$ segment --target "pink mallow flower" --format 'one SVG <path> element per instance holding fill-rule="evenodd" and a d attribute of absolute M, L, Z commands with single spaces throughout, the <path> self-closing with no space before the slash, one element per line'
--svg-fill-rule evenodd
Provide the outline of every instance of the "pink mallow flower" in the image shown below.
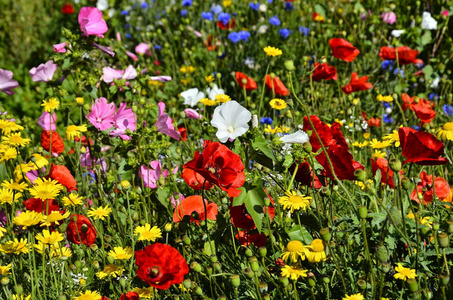
<path fill-rule="evenodd" d="M 33 81 L 36 82 L 40 81 L 45 82 L 52 80 L 54 74 L 57 68 L 57 64 L 53 63 L 52 59 L 44 64 L 41 64 L 37 67 L 32 68 L 29 72 L 31 76 Z"/>
<path fill-rule="evenodd" d="M 162 171 L 161 167 L 161 163 L 158 161 L 153 161 L 149 164 L 151 168 L 149 168 L 144 165 L 140 167 L 139 174 L 140 178 L 142 178 L 145 187 L 153 188 L 157 188 L 157 183 L 161 175 L 164 179 L 165 178 L 169 175 L 169 171 L 168 170 L 164 170 Z"/>
<path fill-rule="evenodd" d="M 184 108 L 184 112 L 187 118 L 192 119 L 201 119 L 202 117 L 196 110 L 189 108 L 185 109 Z"/>
<path fill-rule="evenodd" d="M 97 48 L 101 50 L 103 52 L 107 54 L 112 57 L 114 57 L 116 52 L 112 51 L 111 47 L 103 46 L 97 44 L 93 42 L 92 45 Z"/>
<path fill-rule="evenodd" d="M 16 80 L 12 80 L 13 74 L 13 72 L 8 70 L 0 69 L 0 90 L 5 93 L 9 95 L 13 95 L 15 92 L 11 90 L 19 86 L 17 81 Z"/>
<path fill-rule="evenodd" d="M 103 70 L 103 81 L 107 83 L 111 83 L 112 82 L 116 79 L 117 80 L 124 79 L 128 80 L 133 79 L 137 77 L 137 72 L 134 67 L 131 65 L 124 70 L 118 70 L 108 67 L 104 67 Z"/>
<path fill-rule="evenodd" d="M 175 130 L 174 126 L 171 119 L 168 115 L 168 114 L 164 112 L 165 108 L 165 103 L 161 102 L 158 103 L 159 111 L 158 117 L 157 121 L 154 126 L 156 126 L 158 131 L 175 139 L 179 141 L 180 139 L 180 132 L 177 130 Z"/>
<path fill-rule="evenodd" d="M 82 7 L 79 13 L 78 17 L 78 21 L 80 26 L 80 30 L 86 35 L 94 35 L 103 38 L 103 34 L 108 31 L 107 23 L 102 18 L 103 16 L 101 11 L 94 7 Z"/>
<path fill-rule="evenodd" d="M 95 100 L 95 102 L 90 109 L 92 110 L 90 114 L 85 117 L 90 121 L 91 125 L 92 124 L 99 130 L 105 130 L 109 129 L 113 126 L 115 122 L 114 118 L 116 107 L 114 103 L 108 103 L 104 97 Z"/>
<path fill-rule="evenodd" d="M 130 59 L 131 57 L 133 61 L 137 61 L 138 59 L 138 58 L 134 53 L 127 51 L 126 50 L 126 55 L 130 57 Z"/>
<path fill-rule="evenodd" d="M 64 42 L 59 44 L 53 45 L 53 51 L 59 53 L 65 53 L 67 51 L 65 47 L 68 45 L 66 44 L 68 43 Z"/>
<path fill-rule="evenodd" d="M 45 112 L 45 110 L 40 117 L 38 119 L 37 124 L 44 130 L 51 130 L 55 131 L 56 129 L 56 123 L 57 117 L 55 111 L 51 116 L 49 112 Z"/>
<path fill-rule="evenodd" d="M 136 46 L 135 51 L 138 54 L 143 54 L 143 55 L 148 53 L 149 55 L 149 49 L 150 49 L 148 44 L 142 43 L 140 43 L 140 44 Z"/>
<path fill-rule="evenodd" d="M 114 117 L 114 125 L 116 129 L 111 131 L 109 135 L 113 137 L 120 137 L 124 140 L 129 140 L 132 138 L 125 134 L 126 130 L 135 131 L 137 127 L 136 126 L 136 115 L 131 108 L 126 108 L 127 103 L 121 103 L 119 108 L 117 112 Z"/>
<path fill-rule="evenodd" d="M 396 14 L 393 12 L 385 12 L 381 14 L 381 18 L 382 18 L 384 23 L 393 24 L 396 22 Z"/>

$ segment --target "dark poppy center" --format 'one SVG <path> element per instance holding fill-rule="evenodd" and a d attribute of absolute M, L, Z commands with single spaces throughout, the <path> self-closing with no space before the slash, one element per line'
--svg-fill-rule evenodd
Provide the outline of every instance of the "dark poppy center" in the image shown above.
<path fill-rule="evenodd" d="M 148 269 L 148 277 L 153 278 L 154 278 L 158 277 L 160 272 L 159 268 L 155 267 Z"/>

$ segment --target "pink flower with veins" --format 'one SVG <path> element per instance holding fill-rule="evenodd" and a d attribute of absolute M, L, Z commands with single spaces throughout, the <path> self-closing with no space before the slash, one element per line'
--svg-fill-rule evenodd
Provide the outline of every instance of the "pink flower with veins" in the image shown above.
<path fill-rule="evenodd" d="M 37 67 L 32 68 L 29 72 L 30 76 L 31 76 L 33 81 L 36 82 L 40 81 L 45 82 L 52 80 L 52 78 L 57 68 L 57 64 L 53 63 L 52 59 L 44 64 L 41 64 Z"/>
<path fill-rule="evenodd" d="M 192 119 L 201 119 L 202 117 L 198 112 L 193 109 L 187 108 L 188 109 L 184 109 L 184 112 L 187 118 Z"/>
<path fill-rule="evenodd" d="M 82 7 L 79 13 L 78 17 L 78 21 L 80 26 L 80 30 L 86 35 L 95 35 L 102 38 L 104 37 L 103 34 L 108 31 L 107 23 L 102 18 L 102 12 L 97 9 L 98 8 L 92 7 Z"/>
<path fill-rule="evenodd" d="M 0 91 L 1 91 L 9 95 L 13 95 L 15 92 L 10 90 L 19 86 L 17 81 L 16 80 L 12 80 L 13 74 L 13 72 L 8 70 L 0 69 Z"/>
<path fill-rule="evenodd" d="M 165 103 L 161 102 L 158 103 L 159 111 L 158 117 L 157 121 L 154 126 L 156 126 L 158 131 L 175 139 L 179 141 L 180 139 L 180 132 L 177 130 L 175 130 L 174 126 L 171 119 L 168 115 L 168 114 L 164 112 L 165 108 Z"/>
<path fill-rule="evenodd" d="M 148 45 L 149 44 L 141 43 L 140 44 L 136 46 L 135 51 L 138 54 L 143 54 L 143 55 L 148 53 L 148 55 L 149 53 L 150 55 L 149 50 L 150 49 Z"/>
<path fill-rule="evenodd" d="M 136 131 L 136 115 L 131 108 L 126 108 L 127 103 L 121 103 L 119 108 L 117 112 L 114 117 L 114 125 L 116 129 L 110 132 L 110 136 L 116 137 L 120 137 L 124 140 L 129 140 L 132 138 L 124 133 L 128 129 L 132 131 Z"/>
<path fill-rule="evenodd" d="M 65 47 L 68 45 L 66 44 L 68 43 L 64 42 L 59 44 L 53 45 L 53 51 L 59 53 L 65 53 L 67 51 Z"/>
<path fill-rule="evenodd" d="M 118 70 L 108 67 L 104 67 L 103 70 L 103 81 L 107 83 L 111 83 L 112 82 L 116 79 L 117 80 L 124 79 L 128 80 L 133 79 L 137 77 L 137 72 L 134 67 L 131 65 L 124 70 Z"/>
<path fill-rule="evenodd" d="M 95 100 L 95 102 L 90 109 L 92 110 L 90 114 L 85 117 L 90 121 L 91 125 L 92 124 L 99 130 L 105 130 L 109 129 L 113 126 L 115 122 L 114 117 L 116 109 L 116 105 L 113 103 L 108 103 L 104 97 Z"/>
<path fill-rule="evenodd" d="M 169 175 L 169 171 L 168 170 L 164 170 L 162 171 L 161 167 L 161 163 L 158 161 L 152 161 L 150 164 L 150 168 L 143 166 L 140 167 L 139 174 L 140 178 L 142 178 L 145 187 L 153 188 L 157 188 L 157 183 L 161 175 L 165 178 Z M 173 169 L 173 174 L 174 174 L 178 171 L 177 167 L 174 171 Z"/>
<path fill-rule="evenodd" d="M 51 116 L 49 113 L 44 111 L 40 117 L 38 119 L 37 124 L 44 130 L 51 130 L 55 131 L 56 129 L 56 125 L 55 125 L 57 118 L 55 111 Z"/>

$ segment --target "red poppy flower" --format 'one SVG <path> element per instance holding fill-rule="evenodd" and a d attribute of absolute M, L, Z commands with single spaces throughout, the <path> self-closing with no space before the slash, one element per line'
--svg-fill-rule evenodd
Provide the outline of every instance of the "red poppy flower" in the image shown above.
<path fill-rule="evenodd" d="M 314 66 L 315 66 L 315 68 L 312 75 L 311 76 L 312 81 L 318 81 L 323 79 L 326 80 L 337 80 L 337 71 L 335 67 L 331 66 L 326 63 L 319 64 L 317 61 Z"/>
<path fill-rule="evenodd" d="M 396 61 L 398 56 L 399 65 L 412 64 L 419 64 L 423 65 L 423 61 L 420 59 L 415 59 L 419 52 L 420 51 L 414 50 L 406 46 L 402 46 L 395 48 L 384 46 L 385 47 L 381 47 L 379 55 L 380 56 L 382 60 L 391 60 Z"/>
<path fill-rule="evenodd" d="M 100 300 L 110 300 L 110 299 L 104 296 L 101 296 Z"/>
<path fill-rule="evenodd" d="M 203 176 L 191 169 L 185 168 L 184 167 L 182 174 L 182 176 L 185 181 L 191 188 L 195 190 L 199 190 L 203 189 L 203 183 L 204 185 L 204 190 L 208 190 L 212 188 L 212 184 L 206 180 Z"/>
<path fill-rule="evenodd" d="M 250 231 L 238 231 L 238 234 L 234 238 L 238 239 L 242 246 L 250 246 L 248 245 L 253 244 L 258 248 L 266 245 L 267 239 L 266 235 L 263 233 L 250 233 Z"/>
<path fill-rule="evenodd" d="M 394 172 L 388 167 L 388 163 L 387 159 L 378 157 L 378 158 L 373 159 L 372 157 L 371 162 L 372 171 L 373 177 L 379 169 L 381 173 L 381 183 L 386 184 L 390 187 L 394 189 L 395 188 L 395 184 L 393 178 L 393 174 Z"/>
<path fill-rule="evenodd" d="M 314 181 L 314 187 L 317 189 L 321 188 L 324 184 L 325 186 L 326 184 L 325 180 L 323 185 L 321 181 L 320 181 L 318 177 L 313 171 L 308 162 L 305 161 L 298 166 L 298 169 L 295 178 L 295 180 L 299 182 L 300 184 L 312 187 Z M 294 171 L 295 165 L 292 165 L 290 169 L 291 175 Z M 313 181 L 313 177 L 314 175 L 314 179 Z"/>
<path fill-rule="evenodd" d="M 247 91 L 255 90 L 258 87 L 256 82 L 245 74 L 241 72 L 235 72 L 235 77 L 238 84 L 241 88 L 244 88 L 244 86 Z M 244 83 L 245 81 L 245 85 Z"/>
<path fill-rule="evenodd" d="M 184 276 L 189 273 L 189 268 L 185 259 L 176 249 L 169 245 L 159 243 L 155 243 L 148 246 L 144 249 L 135 252 L 136 265 L 138 266 L 137 275 L 138 277 L 147 283 L 156 288 L 164 290 L 168 289 L 171 285 L 180 283 L 184 280 Z"/>
<path fill-rule="evenodd" d="M 42 201 L 41 199 L 37 198 L 31 198 L 23 202 L 27 210 L 34 211 L 38 213 L 42 213 L 48 216 L 51 212 L 55 211 L 59 211 L 60 208 L 56 200 L 53 199 L 49 200 Z"/>
<path fill-rule="evenodd" d="M 75 137 L 74 140 L 75 142 L 79 142 L 80 141 L 82 145 L 86 146 L 88 145 L 86 136 L 83 136 L 82 134 L 81 140 L 79 137 Z M 91 146 L 94 145 L 94 142 L 90 137 L 89 142 Z"/>
<path fill-rule="evenodd" d="M 244 204 L 236 206 L 231 206 L 229 207 L 232 224 L 237 228 L 242 228 L 240 229 L 249 230 L 257 228 L 251 216 L 248 212 Z"/>
<path fill-rule="evenodd" d="M 76 186 L 77 184 L 76 180 L 74 178 L 70 172 L 65 166 L 61 165 L 56 165 L 52 163 L 48 177 L 54 180 L 56 180 L 61 184 L 66 187 L 68 191 L 77 190 Z"/>
<path fill-rule="evenodd" d="M 444 178 L 440 177 L 434 177 L 434 185 L 433 182 L 433 175 L 428 175 L 424 170 L 420 174 L 421 181 L 417 184 L 416 188 L 411 192 L 410 198 L 418 203 L 420 201 L 418 196 L 421 195 L 423 196 L 423 204 L 427 205 L 432 202 L 434 190 L 435 190 L 435 195 L 441 200 L 442 200 L 448 197 L 450 193 L 450 187 L 448 183 Z"/>
<path fill-rule="evenodd" d="M 62 13 L 65 14 L 74 14 L 75 11 L 72 5 L 68 3 L 66 4 L 62 7 Z"/>
<path fill-rule="evenodd" d="M 53 130 L 51 134 L 49 130 L 46 130 L 42 132 L 41 139 L 41 145 L 46 151 L 50 151 L 50 142 L 52 145 L 52 153 L 56 153 L 59 154 L 63 152 L 64 150 L 64 143 L 62 139 L 58 133 L 54 131 Z"/>
<path fill-rule="evenodd" d="M 214 185 L 218 186 L 223 190 L 227 192 L 230 197 L 238 196 L 242 192 L 236 188 L 241 188 L 245 181 L 244 166 L 240 157 L 223 144 L 206 140 L 205 139 L 203 152 L 201 154 L 198 150 L 194 155 L 194 159 L 186 163 L 183 167 L 184 169 L 188 168 L 198 173 L 207 181 Z"/>
<path fill-rule="evenodd" d="M 348 149 L 348 145 L 342 133 L 340 128 L 341 124 L 334 122 L 330 127 L 319 119 L 319 116 L 313 115 L 309 117 L 322 141 L 324 146 L 327 147 L 334 144 L 338 144 Z M 321 148 L 321 144 L 318 139 L 315 133 L 313 132 L 309 140 L 312 147 L 312 152 L 317 152 Z M 303 122 L 303 127 L 305 131 L 314 131 L 307 117 L 304 117 Z"/>
<path fill-rule="evenodd" d="M 185 125 L 179 124 L 181 125 L 177 125 L 179 126 L 177 127 L 180 134 L 181 139 L 184 141 L 188 140 L 187 139 L 187 132 L 185 127 L 183 126 Z"/>
<path fill-rule="evenodd" d="M 353 161 L 353 156 L 349 153 L 348 149 L 340 145 L 334 144 L 328 148 L 327 153 L 332 163 L 335 173 L 339 180 L 355 180 L 354 170 L 358 169 L 365 169 L 360 163 Z M 324 167 L 323 175 L 331 179 L 335 179 L 334 177 L 328 161 L 324 152 L 322 152 L 314 158 Z"/>
<path fill-rule="evenodd" d="M 355 58 L 360 52 L 360 51 L 349 42 L 343 39 L 339 38 L 334 38 L 329 40 L 329 44 L 332 50 L 333 56 L 339 59 L 343 60 L 347 62 L 352 62 Z"/>
<path fill-rule="evenodd" d="M 353 72 L 351 76 L 351 80 L 349 84 L 343 87 L 342 86 L 342 91 L 347 94 L 351 94 L 353 92 L 365 90 L 367 90 L 373 87 L 371 83 L 367 82 L 369 76 L 358 77 L 356 72 Z"/>
<path fill-rule="evenodd" d="M 234 29 L 236 24 L 236 23 L 235 19 L 231 19 L 227 22 L 226 26 L 222 21 L 217 22 L 217 26 L 221 29 L 225 30 Z"/>
<path fill-rule="evenodd" d="M 290 94 L 289 91 L 283 83 L 279 78 L 280 77 L 275 76 L 274 75 L 273 80 L 270 75 L 266 75 L 265 80 L 265 82 L 267 86 L 270 90 L 274 90 L 275 94 L 277 95 L 286 96 Z"/>
<path fill-rule="evenodd" d="M 197 195 L 193 195 L 186 198 L 177 206 L 174 212 L 173 216 L 173 220 L 176 224 L 181 221 L 185 215 L 190 216 L 190 222 L 195 222 L 198 226 L 200 220 L 205 220 L 207 216 L 207 218 L 211 220 L 216 220 L 216 216 L 218 212 L 218 208 L 216 204 L 212 202 L 210 203 L 206 200 L 203 201 L 201 196 Z M 193 218 L 193 214 L 195 211 L 198 215 L 198 219 Z"/>
<path fill-rule="evenodd" d="M 68 225 L 66 231 L 67 237 L 70 242 L 77 244 L 83 243 L 84 244 L 90 246 L 94 243 L 96 239 L 97 233 L 94 227 L 88 218 L 83 215 L 73 214 L 70 219 L 71 220 Z"/>
<path fill-rule="evenodd" d="M 403 103 L 402 107 L 403 111 L 406 111 L 411 105 L 415 103 L 415 99 L 417 96 L 410 97 L 408 94 L 404 93 L 402 93 L 402 97 Z"/>
<path fill-rule="evenodd" d="M 119 300 L 139 300 L 139 298 L 140 298 L 138 293 L 133 291 L 131 291 L 127 293 L 120 296 Z"/>
<path fill-rule="evenodd" d="M 437 113 L 430 107 L 425 106 L 421 104 L 416 104 L 418 105 L 413 105 L 411 108 L 415 113 L 418 118 L 419 118 L 421 122 L 428 123 L 430 123 L 435 117 Z"/>
<path fill-rule="evenodd" d="M 442 165 L 448 163 L 448 158 L 440 157 L 444 152 L 444 144 L 433 135 L 427 132 L 420 132 L 407 127 L 399 128 L 399 137 L 402 149 L 402 155 L 408 159 L 402 163 L 404 164 L 410 162 L 420 165 Z"/>
<path fill-rule="evenodd" d="M 375 117 L 374 117 L 367 121 L 367 122 L 370 127 L 380 127 L 381 123 L 381 120 L 379 118 Z"/>

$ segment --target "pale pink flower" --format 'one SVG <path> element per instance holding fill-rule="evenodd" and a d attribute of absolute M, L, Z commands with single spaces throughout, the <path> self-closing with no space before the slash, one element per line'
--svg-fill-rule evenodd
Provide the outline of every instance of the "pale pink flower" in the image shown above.
<path fill-rule="evenodd" d="M 158 131 L 175 139 L 179 141 L 180 139 L 180 134 L 178 130 L 175 130 L 175 128 L 170 117 L 169 117 L 167 113 L 164 112 L 165 108 L 165 103 L 161 102 L 158 103 L 159 111 L 158 118 L 156 124 L 155 122 L 155 127 L 156 125 Z"/>
<path fill-rule="evenodd" d="M 124 133 L 128 129 L 132 131 L 136 131 L 136 115 L 131 108 L 126 108 L 127 103 L 121 103 L 119 108 L 117 112 L 114 117 L 114 125 L 116 129 L 110 132 L 110 136 L 116 137 L 120 137 L 125 140 L 129 140 L 132 138 Z"/>
<path fill-rule="evenodd" d="M 78 17 L 78 21 L 80 26 L 80 30 L 86 35 L 95 35 L 102 38 L 104 37 L 103 34 L 108 31 L 107 23 L 102 18 L 102 12 L 97 9 L 98 8 L 92 7 L 82 7 L 79 13 Z"/>
<path fill-rule="evenodd" d="M 99 130 L 106 130 L 111 128 L 115 124 L 114 118 L 116 107 L 114 103 L 108 103 L 106 98 L 101 97 L 95 101 L 91 108 L 91 113 L 85 117 L 90 121 L 91 125 L 92 124 Z"/>
<path fill-rule="evenodd" d="M 137 72 L 134 67 L 131 65 L 127 67 L 125 71 L 121 70 L 117 70 L 109 67 L 104 67 L 103 70 L 103 81 L 107 83 L 111 83 L 112 82 L 116 79 L 117 80 L 124 79 L 128 80 L 133 79 L 137 77 Z"/>
<path fill-rule="evenodd" d="M 55 112 L 51 115 L 50 116 L 49 112 L 44 111 L 40 117 L 38 119 L 37 124 L 44 130 L 51 130 L 55 131 L 56 129 L 56 123 L 57 117 Z"/>
<path fill-rule="evenodd" d="M 13 95 L 15 92 L 10 90 L 19 86 L 17 81 L 16 80 L 12 80 L 13 74 L 13 72 L 8 70 L 0 69 L 0 90 L 5 93 L 9 95 Z"/>
<path fill-rule="evenodd" d="M 393 24 L 396 22 L 396 14 L 393 12 L 385 12 L 381 14 L 381 18 L 382 18 L 384 23 Z"/>
<path fill-rule="evenodd" d="M 130 57 L 130 59 L 131 57 L 133 61 L 137 61 L 138 59 L 138 57 L 134 54 L 132 52 L 126 51 L 126 55 Z"/>
<path fill-rule="evenodd" d="M 184 112 L 187 118 L 192 119 L 201 119 L 202 117 L 198 112 L 193 109 L 189 108 L 185 109 L 184 108 Z"/>
<path fill-rule="evenodd" d="M 153 188 L 157 188 L 157 183 L 159 179 L 160 175 L 161 176 L 165 178 L 169 175 L 169 171 L 167 170 L 162 171 L 161 167 L 161 163 L 158 161 L 153 161 L 149 164 L 151 168 L 147 168 L 146 166 L 141 166 L 139 171 L 139 175 L 142 179 L 145 187 Z"/>
<path fill-rule="evenodd" d="M 68 45 L 66 44 L 68 43 L 64 42 L 59 44 L 53 45 L 53 51 L 59 53 L 65 53 L 67 51 L 65 47 Z"/>
<path fill-rule="evenodd" d="M 34 82 L 42 81 L 43 82 L 47 82 L 51 80 L 57 68 L 57 64 L 53 63 L 52 59 L 44 64 L 41 64 L 37 67 L 32 68 L 29 72 Z"/>
<path fill-rule="evenodd" d="M 144 43 L 140 43 L 140 44 L 136 46 L 135 51 L 138 54 L 143 54 L 143 55 L 148 53 L 150 48 L 149 49 L 149 45 Z"/>
<path fill-rule="evenodd" d="M 172 77 L 170 76 L 152 76 L 151 75 L 150 80 L 155 81 L 164 82 L 168 82 L 172 80 Z"/>

